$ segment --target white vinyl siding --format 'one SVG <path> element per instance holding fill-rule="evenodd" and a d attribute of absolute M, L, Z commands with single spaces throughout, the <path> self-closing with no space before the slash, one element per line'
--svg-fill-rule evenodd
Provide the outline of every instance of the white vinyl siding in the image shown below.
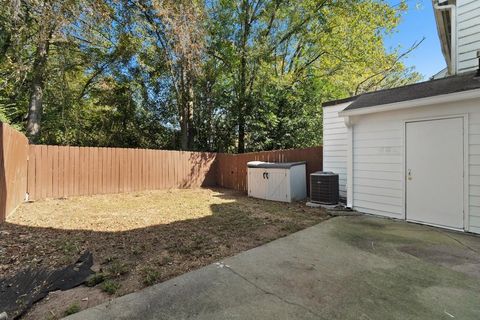
<path fill-rule="evenodd" d="M 467 229 L 471 232 L 480 233 L 480 99 L 455 103 L 443 104 L 358 116 L 353 118 L 353 206 L 357 211 L 396 218 L 405 218 L 404 212 L 405 208 L 404 185 L 404 122 L 410 120 L 455 116 L 468 114 L 468 178 L 468 196 L 467 207 L 469 214 Z"/>
<path fill-rule="evenodd" d="M 402 130 L 398 125 L 398 121 L 385 119 L 380 113 L 368 117 L 364 117 L 353 127 L 353 204 L 355 209 L 363 212 L 398 218 L 403 218 L 403 208 L 402 163 L 403 159 Z"/>
<path fill-rule="evenodd" d="M 480 109 L 476 112 L 469 113 L 469 187 L 469 194 L 470 232 L 480 233 Z M 478 103 L 477 108 L 478 110 Z"/>
<path fill-rule="evenodd" d="M 323 108 L 323 171 L 331 171 L 339 174 L 339 183 L 340 197 L 346 198 L 347 154 L 347 134 L 348 130 L 344 122 L 343 118 L 338 116 L 338 113 L 348 106 L 350 103 L 346 103 L 333 106 L 328 106 Z"/>
<path fill-rule="evenodd" d="M 458 73 L 476 70 L 478 67 L 477 51 L 480 50 L 480 1 L 476 0 L 457 0 L 457 22 L 458 28 L 457 32 L 458 42 Z"/>

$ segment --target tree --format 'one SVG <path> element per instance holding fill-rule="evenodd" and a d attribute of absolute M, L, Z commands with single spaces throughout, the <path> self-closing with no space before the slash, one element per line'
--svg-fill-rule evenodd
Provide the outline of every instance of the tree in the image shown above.
<path fill-rule="evenodd" d="M 22 50 L 18 48 L 22 45 L 27 46 L 33 53 L 32 63 L 27 68 L 30 84 L 28 94 L 29 105 L 26 120 L 26 132 L 31 142 L 37 142 L 39 138 L 43 108 L 44 91 L 47 74 L 47 65 L 52 45 L 63 45 L 70 40 L 65 33 L 65 28 L 83 14 L 93 15 L 102 13 L 102 4 L 92 3 L 87 0 L 83 1 L 69 0 L 65 1 L 31 0 L 20 1 L 16 0 L 8 3 L 7 11 L 11 16 L 9 40 L 15 38 L 12 57 L 13 64 L 18 63 Z M 26 38 L 22 39 L 16 34 L 22 30 L 27 33 Z M 6 55 L 9 45 L 7 40 L 7 45 L 4 45 L 4 51 Z M 24 43 L 20 43 L 23 39 Z"/>
<path fill-rule="evenodd" d="M 394 31 L 405 8 L 404 3 L 392 8 L 385 1 L 369 0 L 211 0 L 207 1 L 141 0 L 92 1 L 88 0 L 2 0 L 4 10 L 0 11 L 0 120 L 9 122 L 28 133 L 32 141 L 39 143 L 96 146 L 139 147 L 238 152 L 311 146 L 321 144 L 322 102 L 368 91 L 411 83 L 420 79 L 418 74 L 403 65 L 402 60 L 410 50 L 385 49 L 383 37 Z"/>
<path fill-rule="evenodd" d="M 224 68 L 231 71 L 227 84 L 234 87 L 232 116 L 236 117 L 237 151 L 303 146 L 321 142 L 321 134 L 311 134 L 319 131 L 321 124 L 321 103 L 326 100 L 402 83 L 410 83 L 418 80 L 419 76 L 404 67 L 400 61 L 403 55 L 398 52 L 387 53 L 383 44 L 383 36 L 393 31 L 405 7 L 392 8 L 383 2 L 371 1 L 322 1 L 304 0 L 298 1 L 276 0 L 250 0 L 234 1 L 212 1 L 209 9 L 211 42 L 209 46 L 210 57 L 222 63 Z M 309 137 L 304 140 L 295 137 Z"/>
<path fill-rule="evenodd" d="M 138 2 L 137 6 L 147 22 L 150 33 L 155 36 L 157 44 L 162 50 L 162 55 L 166 63 L 172 84 L 177 108 L 181 139 L 181 146 L 182 150 L 192 149 L 194 145 L 195 130 L 193 121 L 195 109 L 194 89 L 196 78 L 201 68 L 204 47 L 203 14 L 202 3 L 198 1 L 176 0 L 155 0 Z"/>

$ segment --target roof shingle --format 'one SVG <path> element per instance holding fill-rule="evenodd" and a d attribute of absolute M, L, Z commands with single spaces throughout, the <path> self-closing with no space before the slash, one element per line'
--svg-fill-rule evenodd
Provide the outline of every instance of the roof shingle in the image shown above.
<path fill-rule="evenodd" d="M 480 77 L 476 77 L 476 71 L 439 79 L 427 81 L 391 89 L 381 90 L 360 95 L 346 108 L 343 110 L 352 110 L 366 107 L 370 107 L 418 99 L 440 95 L 455 93 L 476 89 L 480 89 Z M 327 102 L 324 106 L 337 104 L 334 102 Z M 341 99 L 345 101 L 349 99 Z"/>

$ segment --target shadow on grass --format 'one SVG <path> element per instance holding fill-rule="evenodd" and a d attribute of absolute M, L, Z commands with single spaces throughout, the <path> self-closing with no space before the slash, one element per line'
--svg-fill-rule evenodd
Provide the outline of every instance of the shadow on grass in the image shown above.
<path fill-rule="evenodd" d="M 216 196 L 230 201 L 226 203 L 210 205 L 211 215 L 195 219 L 190 219 L 119 232 L 104 232 L 85 230 L 67 230 L 51 228 L 40 228 L 8 223 L 1 224 L 0 230 L 7 234 L 0 239 L 0 246 L 3 251 L 0 255 L 0 278 L 9 278 L 26 267 L 54 269 L 75 262 L 79 255 L 86 251 L 92 252 L 97 273 L 100 277 L 98 282 L 94 281 L 91 285 L 96 285 L 103 289 L 115 288 L 111 293 L 122 295 L 152 284 L 157 283 L 265 243 L 315 224 L 325 219 L 327 215 L 320 209 L 305 208 L 303 204 L 296 203 L 288 204 L 251 199 L 238 192 L 216 189 Z M 104 288 L 106 280 L 110 281 L 108 288 Z"/>

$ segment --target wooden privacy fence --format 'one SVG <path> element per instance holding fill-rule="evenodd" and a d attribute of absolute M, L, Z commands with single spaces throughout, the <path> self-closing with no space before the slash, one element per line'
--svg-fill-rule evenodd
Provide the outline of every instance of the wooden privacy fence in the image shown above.
<path fill-rule="evenodd" d="M 117 193 L 159 189 L 216 186 L 243 191 L 247 191 L 247 162 L 255 160 L 276 162 L 307 161 L 307 174 L 322 169 L 322 147 L 238 154 L 239 155 L 191 152 L 138 149 L 54 146 L 48 145 L 30 145 L 29 151 L 27 192 L 30 200 L 38 200 L 48 198 L 59 198 L 71 196 Z"/>
<path fill-rule="evenodd" d="M 206 186 L 212 186 L 216 185 L 214 164 L 216 154 L 208 153 L 139 149 L 83 147 L 72 147 L 41 145 L 30 145 L 28 168 L 28 185 L 27 190 L 30 200 L 36 200 L 48 198 L 59 198 L 71 196 L 117 193 L 158 189 L 179 188 L 188 188 Z"/>
<path fill-rule="evenodd" d="M 5 124 L 0 123 L 0 223 L 22 202 L 27 194 L 29 200 L 37 200 L 49 198 L 60 198 L 72 196 L 117 193 L 158 189 L 181 188 L 190 188 L 208 186 L 217 186 L 247 192 L 247 162 L 255 160 L 278 162 L 307 161 L 307 175 L 322 169 L 322 147 L 250 153 L 236 155 L 211 153 L 118 148 L 77 147 L 42 145 L 28 145 L 28 141 L 24 135 Z"/>
<path fill-rule="evenodd" d="M 306 161 L 307 177 L 312 173 L 323 169 L 323 147 L 312 147 L 310 148 L 298 149 L 280 150 L 260 152 L 240 154 L 218 154 L 216 167 L 217 171 L 217 175 L 216 179 L 217 185 L 226 188 L 247 192 L 247 162 L 252 161 L 283 162 L 287 162 Z M 309 179 L 307 178 L 307 190 L 309 190 Z"/>
<path fill-rule="evenodd" d="M 8 125 L 0 122 L 0 222 L 2 222 L 10 212 L 14 211 L 17 206 L 24 201 L 27 182 L 27 168 L 28 146 L 28 141 L 25 136 Z"/>

